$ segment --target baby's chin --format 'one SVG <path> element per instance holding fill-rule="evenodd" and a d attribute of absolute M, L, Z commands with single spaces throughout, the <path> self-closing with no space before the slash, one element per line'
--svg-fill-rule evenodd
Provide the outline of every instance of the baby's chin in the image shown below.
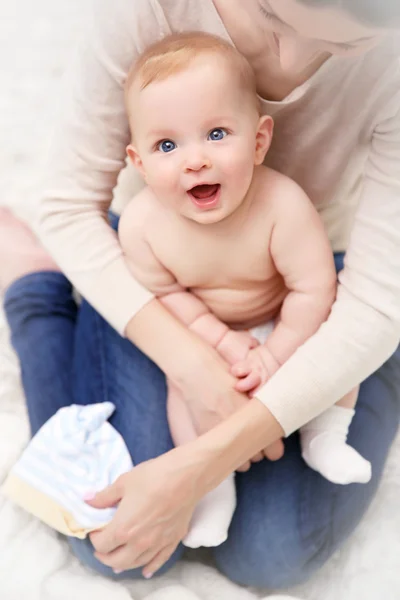
<path fill-rule="evenodd" d="M 231 215 L 233 211 L 228 211 L 222 207 L 218 207 L 218 208 L 210 210 L 200 211 L 199 212 L 191 211 L 183 215 L 188 219 L 200 225 L 210 225 L 214 224 L 221 223 L 227 219 Z"/>

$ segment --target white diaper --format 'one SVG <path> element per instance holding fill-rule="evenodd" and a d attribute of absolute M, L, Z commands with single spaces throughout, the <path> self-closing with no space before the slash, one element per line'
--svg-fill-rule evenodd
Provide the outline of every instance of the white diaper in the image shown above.
<path fill-rule="evenodd" d="M 261 344 L 264 344 L 267 339 L 275 328 L 275 321 L 271 320 L 265 324 L 260 325 L 251 329 L 250 332 L 255 339 Z"/>

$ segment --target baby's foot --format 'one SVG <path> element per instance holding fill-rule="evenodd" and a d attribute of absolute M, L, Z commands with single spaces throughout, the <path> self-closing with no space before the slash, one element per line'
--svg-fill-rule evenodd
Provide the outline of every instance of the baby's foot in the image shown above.
<path fill-rule="evenodd" d="M 0 288 L 4 290 L 10 286 L 16 280 L 28 274 L 43 271 L 58 271 L 60 270 L 54 261 L 40 244 L 29 227 L 15 216 L 10 210 L 0 207 Z"/>
<path fill-rule="evenodd" d="M 300 433 L 301 448 L 303 458 L 309 467 L 317 471 L 331 482 L 344 485 L 352 483 L 367 483 L 371 478 L 371 464 L 366 460 L 353 448 L 346 443 L 349 427 L 355 413 L 354 409 L 334 405 L 301 428 Z"/>
<path fill-rule="evenodd" d="M 190 525 L 189 531 L 183 541 L 184 545 L 191 548 L 206 547 L 214 547 L 220 545 L 227 539 L 229 526 L 236 506 L 236 495 L 234 475 L 231 475 L 216 488 L 207 494 L 199 503 L 196 507 Z"/>
<path fill-rule="evenodd" d="M 365 483 L 369 482 L 371 478 L 371 463 L 365 459 L 353 448 L 347 444 L 345 440 L 336 437 L 334 433 L 328 432 L 322 432 L 312 437 L 302 434 L 302 456 L 306 463 L 313 469 L 317 471 L 328 480 L 336 484 Z"/>

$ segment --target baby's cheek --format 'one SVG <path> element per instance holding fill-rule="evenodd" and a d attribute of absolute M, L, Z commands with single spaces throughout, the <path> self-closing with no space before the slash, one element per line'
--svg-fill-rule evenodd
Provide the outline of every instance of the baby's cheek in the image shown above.
<path fill-rule="evenodd" d="M 151 187 L 155 190 L 162 190 L 167 193 L 173 191 L 177 184 L 177 177 L 176 173 L 169 166 L 162 165 L 154 165 L 151 177 L 148 182 Z"/>
<path fill-rule="evenodd" d="M 228 168 L 229 170 L 229 179 L 234 186 L 237 191 L 246 192 L 249 186 L 253 176 L 254 166 L 253 162 L 249 160 L 241 160 L 236 162 L 232 161 Z"/>

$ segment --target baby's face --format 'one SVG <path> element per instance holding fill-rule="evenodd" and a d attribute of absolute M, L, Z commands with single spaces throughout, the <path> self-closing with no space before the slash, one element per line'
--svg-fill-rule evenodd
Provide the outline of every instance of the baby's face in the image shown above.
<path fill-rule="evenodd" d="M 162 81 L 150 83 L 144 90 L 132 92 L 130 99 L 136 158 L 135 163 L 142 172 L 146 181 L 162 204 L 191 220 L 204 224 L 214 223 L 226 218 L 240 206 L 249 188 L 253 175 L 256 151 L 256 139 L 260 118 L 247 95 L 240 88 L 238 78 L 233 75 L 223 59 L 208 59 L 202 57 L 191 64 L 189 68 Z"/>

